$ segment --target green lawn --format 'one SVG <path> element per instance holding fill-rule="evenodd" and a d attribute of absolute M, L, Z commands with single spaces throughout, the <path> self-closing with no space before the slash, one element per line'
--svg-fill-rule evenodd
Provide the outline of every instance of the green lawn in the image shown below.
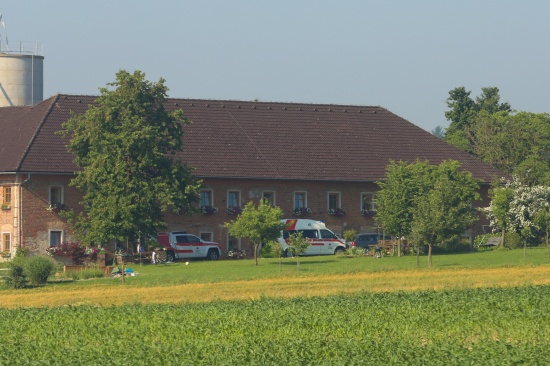
<path fill-rule="evenodd" d="M 179 261 L 165 265 L 137 264 L 127 265 L 134 271 L 138 273 L 135 277 L 126 277 L 126 286 L 164 286 L 194 283 L 210 283 L 295 276 L 310 276 L 336 274 L 345 274 L 363 272 L 376 272 L 417 269 L 416 257 L 411 255 L 400 257 L 390 256 L 379 259 L 367 257 L 324 256 L 294 258 L 272 259 L 260 258 L 258 267 L 252 259 L 207 261 L 203 260 L 189 261 L 189 266 L 183 261 Z M 434 255 L 433 260 L 435 269 L 456 268 L 489 268 L 513 266 L 535 266 L 549 263 L 547 249 L 543 247 L 527 249 L 527 256 L 523 255 L 523 250 L 487 250 L 469 253 Z M 102 279 L 82 281 L 66 281 L 60 282 L 52 278 L 53 286 L 74 287 L 88 286 L 92 284 L 113 285 L 118 285 L 119 281 Z M 420 259 L 420 268 L 427 268 L 427 257 L 423 255 Z M 300 261 L 299 270 L 296 264 Z M 5 288 L 0 284 L 0 289 Z"/>

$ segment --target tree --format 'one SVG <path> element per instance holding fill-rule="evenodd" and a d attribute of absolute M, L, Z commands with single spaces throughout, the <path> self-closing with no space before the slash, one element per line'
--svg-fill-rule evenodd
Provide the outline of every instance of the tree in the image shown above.
<path fill-rule="evenodd" d="M 193 177 L 189 166 L 176 159 L 175 154 L 182 151 L 182 125 L 189 122 L 181 110 L 166 111 L 165 106 L 167 89 L 162 78 L 156 83 L 146 82 L 144 73 L 137 71 L 131 74 L 121 69 L 116 75 L 116 81 L 106 85 L 115 89 L 100 88 L 100 94 L 95 105 L 91 105 L 84 114 L 72 116 L 63 126 L 63 134 L 71 137 L 68 148 L 74 155 L 76 165 L 80 168 L 71 184 L 83 192 L 85 210 L 77 215 L 73 209 L 67 215 L 79 239 L 86 243 L 104 243 L 114 239 L 121 241 L 141 235 L 153 236 L 166 225 L 162 214 L 167 211 L 190 213 L 194 211 L 192 203 L 198 201 L 200 181 Z"/>
<path fill-rule="evenodd" d="M 242 212 L 236 219 L 225 224 L 231 236 L 246 238 L 252 241 L 254 246 L 254 256 L 256 267 L 258 264 L 258 249 L 261 244 L 266 244 L 279 238 L 283 229 L 285 228 L 285 224 L 281 222 L 283 215 L 282 210 L 278 207 L 272 207 L 267 200 L 261 200 L 256 207 L 252 201 L 245 206 Z"/>
<path fill-rule="evenodd" d="M 300 230 L 288 236 L 288 246 L 287 250 L 291 256 L 295 256 L 297 259 L 297 267 L 299 271 L 300 262 L 299 257 L 306 252 L 306 251 L 311 244 L 312 243 L 302 236 L 304 235 Z"/>
<path fill-rule="evenodd" d="M 544 215 L 539 212 L 548 210 L 550 203 L 550 187 L 546 186 L 529 186 L 516 180 L 508 184 L 514 189 L 514 196 L 510 204 L 509 216 L 515 231 L 521 233 L 524 243 L 524 256 L 526 252 L 527 239 L 535 235 L 536 231 L 541 230 L 540 224 L 544 222 L 544 218 L 538 215 Z"/>
<path fill-rule="evenodd" d="M 482 93 L 474 100 L 470 97 L 471 91 L 466 91 L 465 87 L 457 87 L 449 92 L 449 96 L 446 101 L 449 111 L 445 112 L 445 116 L 450 122 L 449 126 L 446 130 L 446 141 L 464 151 L 472 152 L 472 148 L 473 142 L 467 131 L 474 123 L 475 117 L 479 112 L 484 111 L 490 114 L 498 112 L 508 113 L 512 111 L 509 103 L 500 103 L 499 89 L 495 87 L 488 87 L 482 88 Z"/>
<path fill-rule="evenodd" d="M 477 191 L 480 187 L 469 172 L 460 171 L 460 163 L 453 161 L 445 161 L 438 166 L 433 175 L 419 176 L 417 178 L 431 181 L 432 186 L 424 195 L 419 197 L 414 208 L 410 239 L 417 244 L 424 243 L 428 245 L 428 266 L 432 269 L 432 248 L 436 245 L 443 246 L 459 239 L 462 234 L 469 228 L 476 219 L 476 212 L 472 202 L 479 197 Z"/>
<path fill-rule="evenodd" d="M 550 207 L 550 187 L 540 185 L 532 186 L 522 183 L 518 178 L 511 181 L 507 181 L 500 187 L 493 190 L 492 199 L 489 207 L 483 209 L 490 220 L 490 226 L 497 228 L 505 228 L 509 232 L 515 232 L 521 234 L 524 244 L 524 256 L 526 252 L 527 239 L 534 236 L 537 232 L 542 231 L 547 232 Z"/>
<path fill-rule="evenodd" d="M 496 229 L 501 229 L 501 239 L 500 246 L 504 248 L 505 240 L 505 232 L 510 230 L 511 221 L 509 216 L 510 206 L 514 193 L 513 189 L 509 186 L 504 186 L 500 184 L 492 188 L 490 192 L 491 198 L 490 206 L 482 209 L 482 210 L 490 221 L 490 226 Z"/>
<path fill-rule="evenodd" d="M 493 113 L 482 111 L 475 118 L 475 123 L 466 131 L 472 142 L 472 152 L 481 159 L 507 173 L 516 175 L 522 181 L 531 185 L 550 183 L 550 115 L 524 112 L 510 113 L 499 112 Z"/>
<path fill-rule="evenodd" d="M 417 198 L 425 194 L 428 190 L 430 186 L 430 180 L 421 178 L 430 175 L 434 167 L 425 162 L 418 162 L 411 164 L 404 162 L 391 162 L 386 167 L 386 177 L 384 181 L 376 182 L 380 189 L 376 195 L 376 214 L 375 219 L 378 224 L 384 228 L 386 234 L 392 235 L 399 238 L 408 236 L 410 234 L 413 221 L 413 215 L 417 202 Z M 416 246 L 417 256 L 418 261 L 419 248 Z"/>
<path fill-rule="evenodd" d="M 443 139 L 445 136 L 445 128 L 444 128 L 441 126 L 436 126 L 436 128 L 431 131 L 432 134 L 437 137 L 441 139 Z"/>

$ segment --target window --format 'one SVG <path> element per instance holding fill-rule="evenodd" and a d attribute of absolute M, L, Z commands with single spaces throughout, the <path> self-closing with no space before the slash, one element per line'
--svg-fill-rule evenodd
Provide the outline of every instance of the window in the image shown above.
<path fill-rule="evenodd" d="M 62 240 L 62 231 L 52 230 L 50 232 L 50 247 L 53 247 L 58 246 L 61 244 Z"/>
<path fill-rule="evenodd" d="M 211 242 L 213 238 L 213 234 L 210 232 L 201 232 L 200 234 L 200 238 L 205 241 L 209 241 Z"/>
<path fill-rule="evenodd" d="M 329 210 L 334 209 L 341 208 L 341 197 L 339 192 L 329 192 L 328 195 L 328 208 Z"/>
<path fill-rule="evenodd" d="M 240 207 L 241 204 L 239 203 L 241 202 L 240 197 L 240 192 L 238 191 L 228 191 L 227 207 Z"/>
<path fill-rule="evenodd" d="M 295 192 L 294 195 L 294 209 L 301 208 L 306 208 L 307 206 L 307 197 L 306 192 Z"/>
<path fill-rule="evenodd" d="M 283 233 L 283 237 L 284 239 L 288 239 L 292 234 L 293 236 L 296 232 L 300 232 L 302 233 L 302 237 L 306 239 L 318 239 L 319 237 L 318 230 L 314 229 L 306 229 L 304 230 L 284 230 Z"/>
<path fill-rule="evenodd" d="M 3 199 L 2 203 L 9 206 L 10 204 L 11 206 L 11 187 L 4 187 L 3 190 Z"/>
<path fill-rule="evenodd" d="M 275 193 L 273 192 L 267 191 L 262 193 L 262 199 L 266 200 L 270 206 L 275 206 Z"/>
<path fill-rule="evenodd" d="M 233 237 L 228 235 L 227 244 L 228 251 L 231 250 L 240 250 L 241 243 L 239 238 Z"/>
<path fill-rule="evenodd" d="M 374 193 L 370 193 L 366 192 L 368 193 L 361 193 L 361 210 L 369 211 L 373 211 L 375 208 Z"/>
<path fill-rule="evenodd" d="M 62 204 L 63 202 L 63 191 L 62 186 L 50 186 L 50 195 L 49 200 L 50 204 Z"/>
<path fill-rule="evenodd" d="M 6 251 L 6 252 L 11 250 L 11 238 L 10 233 L 2 233 L 2 247 L 1 245 L 2 251 Z"/>
<path fill-rule="evenodd" d="M 201 207 L 209 207 L 213 206 L 212 193 L 212 191 L 210 190 L 204 190 L 200 192 L 200 203 Z"/>

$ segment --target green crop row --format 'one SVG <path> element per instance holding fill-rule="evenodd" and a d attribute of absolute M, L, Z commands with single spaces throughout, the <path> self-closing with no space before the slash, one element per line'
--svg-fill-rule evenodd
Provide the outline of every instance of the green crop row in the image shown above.
<path fill-rule="evenodd" d="M 320 298 L 303 298 L 287 300 L 263 298 L 258 301 L 219 302 L 199 304 L 157 305 L 130 305 L 103 308 L 86 306 L 6 310 L 0 308 L 0 365 L 221 365 L 357 365 L 378 364 L 401 365 L 491 365 L 550 364 L 550 286 L 500 289 L 459 290 L 455 291 L 345 295 Z"/>

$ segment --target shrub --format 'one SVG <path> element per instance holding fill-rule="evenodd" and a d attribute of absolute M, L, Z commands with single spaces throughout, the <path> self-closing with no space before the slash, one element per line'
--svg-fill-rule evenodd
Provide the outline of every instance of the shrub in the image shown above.
<path fill-rule="evenodd" d="M 281 257 L 285 254 L 284 253 L 281 246 L 278 241 L 272 241 L 264 245 L 260 251 L 260 257 L 265 258 L 277 258 Z"/>
<path fill-rule="evenodd" d="M 365 249 L 361 247 L 358 247 L 354 246 L 347 249 L 345 254 L 349 256 L 363 256 L 365 253 Z"/>
<path fill-rule="evenodd" d="M 26 276 L 28 277 L 30 283 L 34 285 L 38 285 L 45 284 L 50 275 L 54 272 L 55 264 L 53 260 L 47 257 L 41 256 L 35 256 L 27 259 L 24 267 Z"/>
<path fill-rule="evenodd" d="M 78 271 L 70 271 L 68 274 L 69 277 L 74 280 L 82 280 L 94 278 L 100 278 L 105 277 L 105 275 L 102 269 L 93 267 L 92 267 Z"/>
<path fill-rule="evenodd" d="M 8 276 L 6 280 L 6 286 L 10 288 L 17 289 L 25 288 L 28 282 L 24 269 L 24 260 L 17 260 L 24 257 L 16 257 L 13 261 L 9 263 L 9 269 Z"/>
<path fill-rule="evenodd" d="M 354 229 L 348 229 L 343 232 L 343 236 L 345 241 L 348 242 L 350 242 L 354 240 L 357 235 L 357 231 Z"/>
<path fill-rule="evenodd" d="M 523 246 L 522 241 L 520 234 L 512 232 L 509 232 L 505 234 L 505 238 L 507 246 L 511 249 L 515 249 L 519 248 Z"/>

